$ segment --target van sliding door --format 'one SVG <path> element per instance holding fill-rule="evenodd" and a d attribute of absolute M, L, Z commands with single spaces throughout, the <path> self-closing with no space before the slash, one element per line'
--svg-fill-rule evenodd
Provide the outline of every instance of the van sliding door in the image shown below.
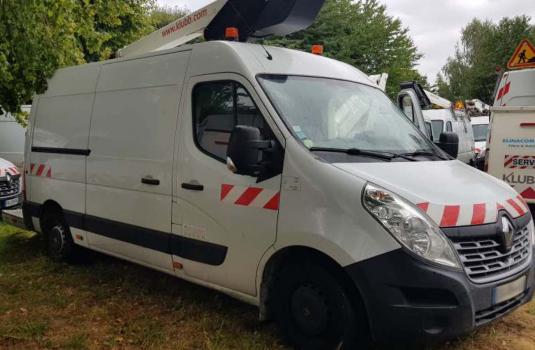
<path fill-rule="evenodd" d="M 182 85 L 190 52 L 184 51 L 138 59 L 108 63 L 104 65 L 98 83 L 90 132 L 90 145 L 91 153 L 87 161 L 87 211 L 86 222 L 89 243 L 92 248 L 114 254 L 165 270 L 173 270 L 169 249 L 169 235 L 171 231 L 172 169 L 174 142 Z"/>

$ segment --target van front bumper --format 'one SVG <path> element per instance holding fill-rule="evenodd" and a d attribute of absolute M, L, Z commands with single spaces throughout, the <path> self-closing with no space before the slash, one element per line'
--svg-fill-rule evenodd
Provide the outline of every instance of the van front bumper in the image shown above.
<path fill-rule="evenodd" d="M 451 339 L 464 335 L 476 328 L 504 316 L 532 299 L 535 285 L 535 272 L 533 257 L 529 267 L 514 275 L 502 280 L 486 284 L 476 284 L 470 281 L 462 270 L 450 270 L 428 264 L 413 257 L 402 249 L 394 251 L 360 262 L 347 266 L 346 270 L 357 286 L 365 305 L 373 339 L 378 343 L 389 343 L 399 340 L 411 343 L 429 343 Z M 521 278 L 526 275 L 526 289 L 523 293 L 501 303 L 493 305 L 493 292 L 497 286 L 503 285 Z"/>

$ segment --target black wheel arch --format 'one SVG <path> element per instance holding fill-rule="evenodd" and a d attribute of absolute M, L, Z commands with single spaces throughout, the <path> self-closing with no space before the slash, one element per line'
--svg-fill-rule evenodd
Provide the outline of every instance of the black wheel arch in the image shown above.
<path fill-rule="evenodd" d="M 269 320 L 273 319 L 273 313 L 270 301 L 271 289 L 275 287 L 277 272 L 284 268 L 285 264 L 311 262 L 317 264 L 327 269 L 339 282 L 346 291 L 355 307 L 365 312 L 365 316 L 368 320 L 368 313 L 365 306 L 360 289 L 354 282 L 342 266 L 332 258 L 324 253 L 316 249 L 304 246 L 292 246 L 281 249 L 271 256 L 266 264 L 262 273 L 262 280 L 260 290 L 260 320 Z"/>
<path fill-rule="evenodd" d="M 43 204 L 40 209 L 40 224 L 42 233 L 46 238 L 47 233 L 58 221 L 64 223 L 65 221 L 63 208 L 56 201 L 50 200 L 46 200 Z"/>

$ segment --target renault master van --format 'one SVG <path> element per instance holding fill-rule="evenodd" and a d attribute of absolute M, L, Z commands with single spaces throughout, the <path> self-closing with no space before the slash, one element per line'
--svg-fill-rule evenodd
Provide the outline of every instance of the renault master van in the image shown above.
<path fill-rule="evenodd" d="M 334 348 L 343 343 L 347 348 L 370 337 L 377 341 L 446 339 L 461 335 L 503 316 L 532 299 L 534 287 L 534 226 L 525 202 L 505 183 L 470 167 L 442 151 L 412 124 L 378 87 L 354 67 L 320 56 L 274 47 L 265 48 L 252 44 L 212 41 L 153 53 L 57 70 L 46 91 L 34 99 L 26 143 L 24 216 L 28 226 L 43 234 L 53 259 L 73 259 L 82 247 L 119 257 L 223 292 L 260 308 L 262 319 L 277 319 L 285 336 L 298 348 Z"/>
<path fill-rule="evenodd" d="M 18 168 L 12 163 L 4 159 L 0 158 L 0 212 L 4 209 L 10 209 L 22 205 L 22 178 Z"/>
<path fill-rule="evenodd" d="M 283 335 L 293 346 L 303 349 L 355 349 L 376 342 L 441 340 L 456 337 L 503 316 L 531 300 L 534 289 L 534 225 L 525 203 L 511 187 L 454 159 L 458 152 L 458 136 L 444 132 L 436 146 L 362 72 L 346 64 L 317 55 L 286 49 L 211 39 L 228 17 L 218 15 L 235 13 L 236 4 L 267 6 L 261 17 L 244 25 L 242 11 L 233 18 L 239 27 L 228 31 L 234 39 L 245 40 L 237 31 L 256 28 L 259 36 L 303 27 L 302 14 L 324 1 L 294 1 L 294 25 L 272 26 L 267 13 L 281 14 L 276 2 L 233 1 L 229 7 L 221 0 L 162 29 L 160 38 L 175 34 L 218 12 L 205 33 L 208 42 L 136 54 L 137 49 L 171 44 L 151 40 L 124 51 L 124 58 L 61 69 L 50 79 L 47 92 L 34 98 L 27 135 L 24 172 L 26 187 L 23 211 L 26 224 L 44 236 L 52 259 L 74 260 L 82 249 L 91 249 L 143 265 L 222 292 L 260 308 L 260 319 L 278 321 Z M 416 111 L 420 101 L 410 98 Z"/>

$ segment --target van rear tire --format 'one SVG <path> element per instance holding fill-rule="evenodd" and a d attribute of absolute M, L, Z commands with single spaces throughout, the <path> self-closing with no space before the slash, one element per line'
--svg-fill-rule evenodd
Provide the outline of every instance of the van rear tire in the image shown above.
<path fill-rule="evenodd" d="M 84 255 L 81 247 L 77 246 L 74 242 L 69 228 L 60 217 L 52 217 L 49 222 L 48 228 L 45 233 L 46 241 L 46 246 L 48 255 L 54 262 L 61 262 L 74 263 L 80 261 Z"/>
<path fill-rule="evenodd" d="M 364 310 L 358 307 L 342 284 L 328 269 L 321 265 L 313 262 L 295 263 L 283 267 L 280 271 L 273 290 L 274 315 L 284 337 L 297 349 L 322 349 L 365 349 L 370 347 Z"/>

